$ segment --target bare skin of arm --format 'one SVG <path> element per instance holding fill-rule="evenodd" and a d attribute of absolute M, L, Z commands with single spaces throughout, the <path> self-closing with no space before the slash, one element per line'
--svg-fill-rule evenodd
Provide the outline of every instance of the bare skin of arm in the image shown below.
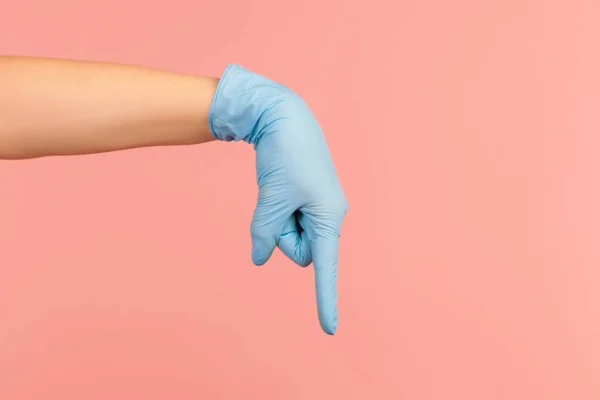
<path fill-rule="evenodd" d="M 197 144 L 214 140 L 208 126 L 208 113 L 219 79 L 187 75 L 128 65 L 92 62 L 23 57 L 0 56 L 0 159 L 28 159 L 48 156 L 90 154 L 142 147 Z"/>

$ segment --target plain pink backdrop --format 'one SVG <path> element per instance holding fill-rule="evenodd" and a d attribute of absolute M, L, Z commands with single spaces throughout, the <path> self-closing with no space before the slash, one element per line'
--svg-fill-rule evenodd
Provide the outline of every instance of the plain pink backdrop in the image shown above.
<path fill-rule="evenodd" d="M 486 0 L 256 1 L 148 1 L 0 0 L 0 53 L 132 63 L 182 72 L 218 76 L 229 62 L 236 62 L 292 87 L 310 103 L 325 132 L 351 207 L 342 231 L 339 290 L 340 326 L 334 338 L 321 333 L 317 320 L 312 270 L 295 267 L 279 253 L 262 269 L 251 266 L 249 224 L 256 197 L 253 151 L 245 144 L 213 143 L 197 147 L 148 149 L 93 156 L 0 163 L 0 400 L 240 399 L 597 400 L 600 396 L 600 7 L 597 1 Z"/>

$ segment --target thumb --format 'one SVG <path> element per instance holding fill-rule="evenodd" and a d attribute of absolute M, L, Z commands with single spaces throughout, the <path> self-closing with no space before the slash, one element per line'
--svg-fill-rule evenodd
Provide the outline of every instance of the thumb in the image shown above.
<path fill-rule="evenodd" d="M 302 224 L 304 217 L 301 213 L 297 212 L 288 217 L 286 221 L 279 237 L 278 246 L 285 255 L 299 266 L 304 267 L 308 266 L 312 260 L 306 232 L 303 229 Z"/>

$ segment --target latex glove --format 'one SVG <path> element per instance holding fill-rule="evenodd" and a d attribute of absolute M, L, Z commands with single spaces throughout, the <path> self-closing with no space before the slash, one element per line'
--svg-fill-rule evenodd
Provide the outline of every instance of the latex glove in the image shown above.
<path fill-rule="evenodd" d="M 290 89 L 237 65 L 230 65 L 223 74 L 214 97 L 209 116 L 210 129 L 217 139 L 227 141 L 244 141 L 253 145 L 256 152 L 256 169 L 259 192 L 257 204 L 251 225 L 252 249 L 252 260 L 257 265 L 262 265 L 269 259 L 276 246 L 287 256 L 301 266 L 314 265 L 319 322 L 327 334 L 335 334 L 338 322 L 337 299 L 338 245 L 342 221 L 347 211 L 347 202 L 337 176 L 322 130 L 306 103 Z"/>

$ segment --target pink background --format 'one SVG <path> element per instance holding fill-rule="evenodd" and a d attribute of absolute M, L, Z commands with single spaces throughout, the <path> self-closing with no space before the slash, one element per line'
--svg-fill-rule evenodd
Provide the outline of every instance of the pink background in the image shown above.
<path fill-rule="evenodd" d="M 351 207 L 342 232 L 340 263 L 340 326 L 334 338 L 321 333 L 317 321 L 312 271 L 295 267 L 279 253 L 263 268 L 251 267 L 249 225 L 256 194 L 252 151 L 247 145 L 214 143 L 196 147 L 149 149 L 94 156 L 0 163 L 0 400 L 45 399 L 231 399 L 590 400 L 600 398 L 600 9 L 598 1 L 470 0 L 270 1 L 1 1 L 0 53 L 121 62 L 216 76 L 232 61 L 294 87 L 312 106 L 325 131 Z"/>

